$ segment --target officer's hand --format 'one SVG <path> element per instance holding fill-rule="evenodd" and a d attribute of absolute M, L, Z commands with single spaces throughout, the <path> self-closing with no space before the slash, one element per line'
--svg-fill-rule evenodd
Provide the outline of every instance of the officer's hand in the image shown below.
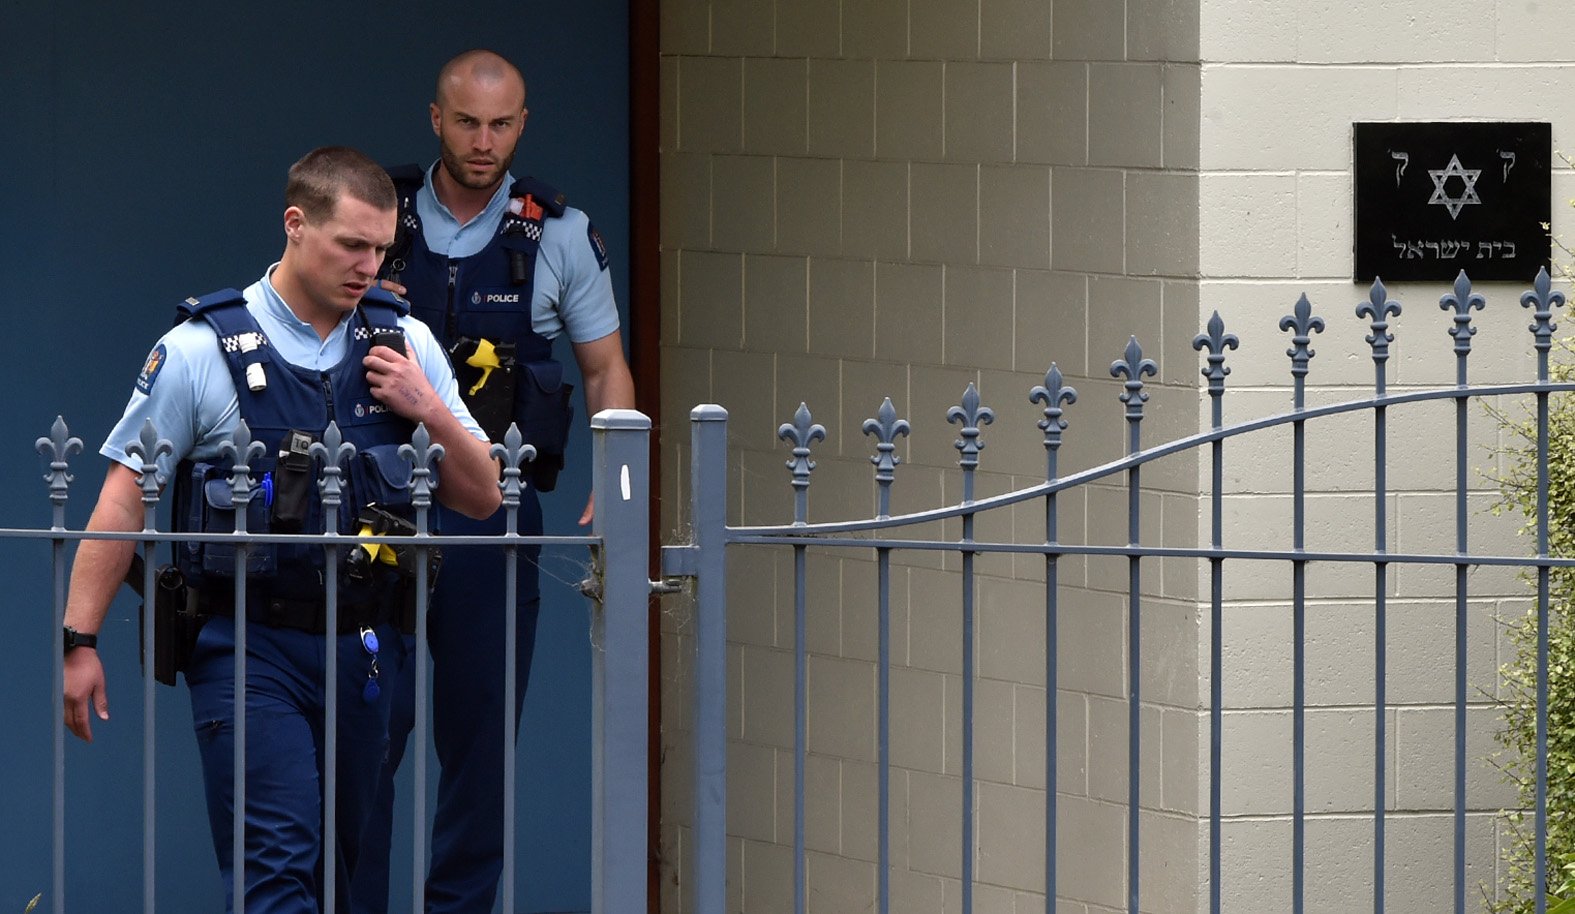
<path fill-rule="evenodd" d="M 443 407 L 420 366 L 411 355 L 403 355 L 385 346 L 374 346 L 363 360 L 363 366 L 367 371 L 367 379 L 374 397 L 398 415 L 413 422 L 428 421 L 434 407 Z"/>
<path fill-rule="evenodd" d="M 96 648 L 78 646 L 65 655 L 64 670 L 64 723 L 71 732 L 86 742 L 92 742 L 90 703 L 100 720 L 109 720 L 104 672 Z"/>
<path fill-rule="evenodd" d="M 407 287 L 391 280 L 386 279 L 378 280 L 378 285 L 383 289 L 401 297 L 405 296 L 407 292 Z"/>

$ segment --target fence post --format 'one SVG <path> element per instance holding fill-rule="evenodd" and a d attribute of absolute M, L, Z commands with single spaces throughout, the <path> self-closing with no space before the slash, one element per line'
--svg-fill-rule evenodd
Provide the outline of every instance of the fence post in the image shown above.
<path fill-rule="evenodd" d="M 694 865 L 690 899 L 697 914 L 724 914 L 726 891 L 726 712 L 728 683 L 726 673 L 726 582 L 725 537 L 727 490 L 727 411 L 719 405 L 699 405 L 691 411 L 692 435 L 691 486 L 691 519 L 696 556 L 696 651 L 694 685 L 695 718 L 694 723 Z"/>
<path fill-rule="evenodd" d="M 600 581 L 600 605 L 592 604 L 593 658 L 592 911 L 596 914 L 640 914 L 647 909 L 648 823 L 648 605 L 650 582 L 648 574 L 649 418 L 635 410 L 607 409 L 592 416 L 594 508 L 593 533 L 601 538 L 597 575 Z"/>

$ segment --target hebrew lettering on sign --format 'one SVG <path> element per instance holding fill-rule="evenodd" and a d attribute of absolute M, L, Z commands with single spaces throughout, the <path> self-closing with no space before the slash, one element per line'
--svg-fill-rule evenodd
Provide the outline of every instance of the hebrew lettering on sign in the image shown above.
<path fill-rule="evenodd" d="M 1517 244 L 1511 240 L 1477 241 L 1474 247 L 1470 240 L 1460 239 L 1401 239 L 1391 234 L 1391 245 L 1397 257 L 1404 260 L 1444 260 L 1471 258 L 1474 249 L 1476 260 L 1515 260 L 1518 255 Z"/>
<path fill-rule="evenodd" d="M 1391 150 L 1388 154 L 1399 163 L 1396 168 L 1395 180 L 1397 189 L 1400 186 L 1405 170 L 1409 163 L 1409 153 L 1405 152 L 1398 152 Z"/>

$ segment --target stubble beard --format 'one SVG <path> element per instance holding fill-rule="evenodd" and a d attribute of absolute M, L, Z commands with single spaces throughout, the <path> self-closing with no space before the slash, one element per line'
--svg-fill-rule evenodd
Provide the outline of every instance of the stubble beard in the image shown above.
<path fill-rule="evenodd" d="M 445 171 L 456 184 L 471 190 L 485 190 L 495 188 L 508 172 L 514 158 L 513 150 L 507 157 L 502 159 L 484 179 L 470 178 L 468 171 L 469 167 L 463 158 L 444 144 L 440 147 L 440 159 Z"/>

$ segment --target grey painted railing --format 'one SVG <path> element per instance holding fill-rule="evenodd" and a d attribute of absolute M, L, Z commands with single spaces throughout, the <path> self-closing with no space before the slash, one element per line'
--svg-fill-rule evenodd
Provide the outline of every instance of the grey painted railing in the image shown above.
<path fill-rule="evenodd" d="M 1138 914 L 1141 899 L 1140 750 L 1142 571 L 1146 559 L 1177 557 L 1209 562 L 1209 910 L 1219 914 L 1232 875 L 1221 872 L 1222 772 L 1223 646 L 1225 584 L 1233 568 L 1271 574 L 1268 563 L 1288 568 L 1292 592 L 1293 686 L 1291 902 L 1296 914 L 1305 906 L 1307 565 L 1314 563 L 1366 565 L 1374 571 L 1375 755 L 1373 910 L 1384 911 L 1387 607 L 1385 598 L 1394 565 L 1441 565 L 1455 568 L 1454 911 L 1464 914 L 1466 897 L 1466 610 L 1471 566 L 1536 568 L 1538 636 L 1535 885 L 1546 885 L 1547 652 L 1550 568 L 1575 566 L 1575 558 L 1550 557 L 1548 550 L 1548 397 L 1575 387 L 1548 379 L 1553 308 L 1565 303 L 1543 270 L 1520 303 L 1533 311 L 1537 372 L 1534 383 L 1471 387 L 1465 374 L 1472 340 L 1471 311 L 1485 307 L 1463 273 L 1440 305 L 1452 313 L 1457 385 L 1391 394 L 1385 384 L 1392 318 L 1401 310 L 1377 281 L 1355 315 L 1369 319 L 1374 395 L 1317 407 L 1306 405 L 1306 383 L 1314 353 L 1309 343 L 1326 326 L 1303 295 L 1279 326 L 1290 332 L 1291 412 L 1229 425 L 1224 422 L 1226 351 L 1239 345 L 1216 313 L 1192 345 L 1202 352 L 1212 418 L 1206 431 L 1145 449 L 1140 433 L 1148 393 L 1143 380 L 1158 370 L 1134 337 L 1109 372 L 1123 382 L 1119 398 L 1127 428 L 1125 457 L 1062 477 L 1056 459 L 1077 395 L 1054 364 L 1029 399 L 1044 407 L 1045 482 L 984 500 L 973 498 L 973 477 L 980 464 L 981 428 L 995 419 L 971 383 L 946 418 L 959 425 L 963 500 L 955 505 L 893 517 L 886 513 L 898 458 L 892 442 L 909 430 L 887 399 L 862 428 L 876 439 L 875 467 L 878 507 L 873 518 L 810 524 L 806 513 L 814 444 L 827 436 L 805 404 L 778 434 L 791 445 L 792 522 L 776 525 L 727 524 L 727 411 L 716 405 L 699 406 L 692 411 L 692 543 L 663 549 L 663 574 L 696 579 L 693 857 L 688 878 L 691 911 L 722 914 L 726 903 L 726 586 L 728 545 L 770 545 L 792 550 L 794 561 L 794 754 L 793 903 L 796 914 L 806 911 L 805 833 L 806 681 L 806 550 L 849 550 L 876 557 L 878 573 L 874 612 L 880 632 L 877 684 L 879 863 L 875 904 L 880 914 L 890 911 L 889 730 L 890 684 L 888 568 L 893 552 L 955 552 L 962 557 L 957 603 L 963 680 L 961 835 L 962 911 L 971 912 L 974 893 L 974 558 L 985 553 L 1042 555 L 1045 561 L 1046 745 L 1045 883 L 1047 911 L 1057 898 L 1057 747 L 1058 560 L 1066 555 L 1126 557 L 1129 661 L 1126 910 Z M 1532 394 L 1537 403 L 1538 479 L 1535 555 L 1471 554 L 1467 539 L 1467 403 L 1474 398 Z M 1445 399 L 1456 402 L 1455 553 L 1390 553 L 1386 539 L 1388 410 Z M 1311 419 L 1366 411 L 1373 415 L 1375 539 L 1371 551 L 1311 551 L 1306 548 L 1306 427 Z M 1226 443 L 1232 438 L 1286 425 L 1291 427 L 1292 510 L 1290 550 L 1227 546 L 1222 503 Z M 1159 458 L 1208 446 L 1210 541 L 1197 549 L 1141 543 L 1141 469 Z M 1058 496 L 1094 482 L 1124 477 L 1128 504 L 1127 543 L 1074 545 L 1058 540 Z M 1028 502 L 1044 503 L 1044 542 L 984 542 L 973 536 L 978 515 Z M 903 528 L 954 518 L 963 521 L 960 539 L 902 538 Z"/>
<path fill-rule="evenodd" d="M 336 681 L 337 551 L 362 544 L 395 543 L 423 551 L 441 545 L 486 545 L 505 550 L 507 606 L 514 604 L 519 547 L 533 545 L 585 545 L 594 553 L 592 576 L 581 587 L 592 599 L 593 670 L 592 901 L 594 913 L 645 911 L 647 891 L 648 597 L 649 418 L 633 410 L 606 410 L 592 417 L 595 512 L 591 536 L 517 534 L 522 464 L 535 455 L 514 428 L 492 452 L 504 465 L 501 487 L 508 528 L 503 536 L 433 536 L 426 517 L 432 501 L 430 471 L 443 457 L 422 426 L 400 452 L 412 468 L 417 531 L 413 537 L 346 535 L 332 528 L 322 535 L 248 533 L 244 506 L 257 490 L 245 466 L 263 453 L 243 423 L 223 451 L 236 462 L 229 481 L 236 510 L 237 530 L 230 534 L 177 534 L 155 528 L 160 493 L 154 462 L 171 449 L 149 422 L 126 451 L 142 462 L 139 479 L 145 508 L 144 529 L 126 534 L 66 529 L 66 507 L 73 492 L 70 459 L 83 449 L 62 418 L 36 446 L 49 464 L 45 477 L 54 515 L 49 529 L 0 528 L 0 538 L 51 542 L 55 632 L 64 622 L 67 544 L 93 538 L 139 542 L 144 560 L 144 594 L 155 593 L 156 546 L 175 541 L 223 542 L 235 545 L 236 664 L 235 807 L 243 809 L 245 794 L 245 626 L 247 549 L 256 544 L 317 543 L 330 551 L 325 582 L 327 682 Z M 143 912 L 157 911 L 155 892 L 157 764 L 154 739 L 157 699 L 152 663 L 143 663 Z M 56 914 L 68 910 L 65 877 L 65 730 L 63 722 L 63 663 L 57 651 L 53 665 L 54 743 L 52 892 L 47 903 Z M 331 424 L 311 452 L 322 468 L 320 489 L 329 519 L 342 498 L 341 467 L 354 451 Z M 324 847 L 335 847 L 337 689 L 326 689 Z M 416 689 L 413 812 L 416 823 L 426 821 L 427 689 Z M 501 893 L 504 910 L 514 910 L 514 778 L 502 783 L 506 851 Z M 416 682 L 428 684 L 426 561 L 418 560 Z M 411 864 L 414 912 L 424 911 L 425 829 L 416 827 Z M 234 818 L 234 910 L 244 909 L 244 820 Z M 501 687 L 509 697 L 515 683 L 514 613 L 506 613 L 506 672 Z M 504 714 L 506 771 L 513 772 L 514 718 Z M 336 854 L 324 854 L 324 885 L 334 885 Z M 153 612 L 144 613 L 143 644 L 153 645 Z M 336 897 L 325 891 L 325 910 L 332 914 Z"/>
<path fill-rule="evenodd" d="M 663 574 L 696 579 L 694 854 L 688 881 L 694 911 L 722 914 L 726 897 L 726 552 L 730 545 L 771 545 L 791 549 L 794 557 L 794 909 L 805 911 L 806 617 L 808 548 L 872 551 L 877 563 L 879 829 L 878 911 L 889 912 L 890 560 L 898 552 L 956 552 L 961 558 L 957 619 L 963 648 L 962 861 L 964 911 L 972 911 L 974 888 L 974 562 L 980 554 L 1037 554 L 1045 561 L 1046 749 L 1045 881 L 1047 898 L 1056 898 L 1058 562 L 1065 555 L 1127 558 L 1128 683 L 1127 908 L 1137 914 L 1141 897 L 1139 674 L 1144 660 L 1139 640 L 1144 560 L 1172 556 L 1210 563 L 1209 909 L 1218 913 L 1231 875 L 1221 872 L 1221 799 L 1224 587 L 1232 568 L 1288 565 L 1293 593 L 1293 911 L 1305 904 L 1305 568 L 1316 561 L 1370 566 L 1375 578 L 1374 911 L 1384 911 L 1387 610 L 1385 597 L 1394 565 L 1436 565 L 1456 568 L 1454 909 L 1465 910 L 1465 627 L 1463 621 L 1471 565 L 1536 568 L 1539 647 L 1534 879 L 1544 885 L 1546 869 L 1546 761 L 1549 570 L 1575 561 L 1548 555 L 1548 396 L 1575 388 L 1548 380 L 1554 308 L 1564 303 L 1543 273 L 1520 303 L 1533 311 L 1537 374 L 1532 383 L 1468 386 L 1472 312 L 1485 306 L 1463 275 L 1441 305 L 1453 313 L 1457 384 L 1390 394 L 1384 373 L 1393 336 L 1387 321 L 1401 310 L 1378 283 L 1355 313 L 1370 320 L 1374 395 L 1316 407 L 1305 404 L 1312 335 L 1325 327 L 1304 296 L 1280 325 L 1291 334 L 1292 412 L 1225 425 L 1226 352 L 1238 344 L 1216 315 L 1193 345 L 1203 351 L 1211 415 L 1209 430 L 1145 448 L 1140 435 L 1154 364 L 1134 337 L 1110 370 L 1121 386 L 1125 455 L 1063 477 L 1056 461 L 1077 395 L 1054 364 L 1029 397 L 1043 408 L 1044 483 L 980 500 L 972 496 L 985 427 L 995 419 L 971 385 L 946 418 L 958 426 L 963 499 L 955 505 L 896 517 L 886 513 L 899 462 L 895 440 L 909 431 L 888 400 L 863 427 L 873 438 L 878 508 L 873 518 L 810 524 L 807 510 L 814 444 L 827 436 L 805 405 L 778 433 L 792 445 L 793 521 L 778 525 L 731 526 L 727 522 L 727 411 L 713 405 L 692 411 L 692 542 L 663 548 Z M 596 572 L 584 589 L 600 598 L 594 623 L 593 905 L 597 911 L 641 911 L 646 903 L 647 612 L 648 419 L 630 411 L 607 411 L 594 418 L 595 525 L 592 536 L 445 537 L 448 543 L 491 544 L 511 554 L 526 544 L 589 545 L 596 551 Z M 1539 457 L 1535 555 L 1497 555 L 1467 552 L 1466 429 L 1471 398 L 1533 395 Z M 1386 541 L 1388 413 L 1395 408 L 1444 399 L 1456 402 L 1456 551 L 1445 554 L 1389 552 Z M 1313 419 L 1366 411 L 1373 415 L 1375 541 L 1371 551 L 1310 551 L 1305 548 L 1306 424 Z M 1221 508 L 1226 444 L 1232 438 L 1286 425 L 1292 428 L 1292 549 L 1228 548 Z M 0 536 L 51 542 L 56 624 L 63 622 L 66 545 L 87 538 L 133 540 L 150 558 L 155 545 L 183 538 L 236 543 L 240 562 L 249 543 L 323 542 L 330 549 L 389 539 L 331 533 L 325 538 L 272 534 L 178 535 L 153 529 L 157 489 L 150 472 L 162 444 L 151 430 L 131 450 L 144 460 L 145 530 L 120 535 L 69 530 L 64 523 L 71 479 L 69 462 L 82 445 L 60 421 L 40 443 L 55 518 L 50 529 L 0 529 Z M 1141 470 L 1148 462 L 1208 446 L 1211 536 L 1204 548 L 1141 543 Z M 1060 495 L 1092 482 L 1124 479 L 1129 506 L 1126 544 L 1070 544 L 1059 541 Z M 1031 501 L 1043 504 L 1045 537 L 1038 543 L 980 541 L 974 534 L 978 515 Z M 157 692 L 144 674 L 144 910 L 154 911 L 154 765 L 152 731 Z M 54 909 L 64 912 L 64 740 L 57 657 L 55 661 Z M 512 532 L 524 449 L 516 437 L 493 451 L 509 467 L 502 484 Z M 950 541 L 898 536 L 903 527 L 960 518 L 961 537 Z M 324 497 L 337 484 L 338 443 L 327 433 L 317 457 L 325 464 Z M 438 459 L 419 438 L 406 455 L 415 468 Z M 415 807 L 424 811 L 424 752 L 416 752 Z M 245 472 L 230 481 L 237 504 L 251 495 Z M 511 783 L 503 789 L 509 833 L 515 816 Z M 231 449 L 244 462 L 253 445 L 241 433 Z M 512 903 L 512 860 L 503 886 L 505 909 Z M 417 707 L 417 741 L 425 741 L 424 707 Z M 427 679 L 424 647 L 416 653 L 420 681 Z M 418 628 L 424 637 L 425 601 L 418 608 Z M 415 907 L 420 911 L 422 886 L 415 878 Z M 415 543 L 438 542 L 422 529 Z M 237 795 L 246 788 L 238 765 Z M 425 856 L 418 836 L 414 860 Z"/>

